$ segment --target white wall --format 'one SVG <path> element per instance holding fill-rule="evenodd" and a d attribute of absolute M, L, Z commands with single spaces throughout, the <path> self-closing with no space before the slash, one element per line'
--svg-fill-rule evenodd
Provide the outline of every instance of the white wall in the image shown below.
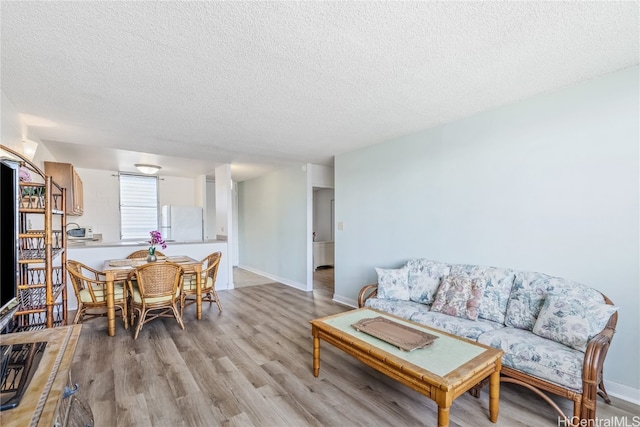
<path fill-rule="evenodd" d="M 216 239 L 216 214 L 215 181 L 206 181 L 206 222 L 205 239 Z"/>
<path fill-rule="evenodd" d="M 20 122 L 19 113 L 2 91 L 0 100 L 2 108 L 0 134 L 1 144 L 17 152 L 21 152 L 20 142 L 22 141 L 23 133 Z"/>
<path fill-rule="evenodd" d="M 334 188 L 334 170 L 332 167 L 320 165 L 312 164 L 307 164 L 307 168 L 311 171 L 311 181 L 313 187 L 330 188 Z"/>
<path fill-rule="evenodd" d="M 336 230 L 335 299 L 354 302 L 360 287 L 376 280 L 374 267 L 396 267 L 415 256 L 448 262 L 487 265 L 542 272 L 580 282 L 603 292 L 620 307 L 618 327 L 605 366 L 605 375 L 610 392 L 637 394 L 640 387 L 640 342 L 637 329 L 640 324 L 639 147 L 638 66 L 554 93 L 540 96 L 379 145 L 337 156 L 335 160 L 336 192 L 336 221 L 344 223 L 344 231 Z"/>
<path fill-rule="evenodd" d="M 112 242 L 120 240 L 119 183 L 117 172 L 91 169 L 77 168 L 76 170 L 83 182 L 83 205 L 84 207 L 82 216 L 67 216 L 67 222 L 75 222 L 83 226 L 93 226 L 93 230 L 94 234 L 102 234 L 103 241 L 108 242 Z"/>
<path fill-rule="evenodd" d="M 32 162 L 43 170 L 43 161 L 56 161 L 51 154 L 41 142 L 39 138 L 21 120 L 19 112 L 2 91 L 1 93 L 0 126 L 0 143 L 5 146 L 19 153 L 23 152 L 22 142 L 24 138 L 29 139 L 38 143 L 38 147 Z"/>
<path fill-rule="evenodd" d="M 199 178 L 191 178 L 168 176 L 160 176 L 158 188 L 159 190 L 159 206 L 167 205 L 186 206 L 196 206 L 203 207 L 202 200 L 198 195 L 199 183 Z"/>
<path fill-rule="evenodd" d="M 254 179 L 238 183 L 239 265 L 301 289 L 307 289 L 307 256 L 311 257 L 307 244 L 312 239 L 307 233 L 307 176 L 306 167 L 302 166 L 279 171 Z"/>
<path fill-rule="evenodd" d="M 111 171 L 77 168 L 78 173 L 83 181 L 83 190 L 84 212 L 82 216 L 68 216 L 66 220 L 94 227 L 94 234 L 101 234 L 104 242 L 120 241 L 119 185 L 118 176 L 118 171 Z M 159 185 L 159 205 L 202 206 L 196 194 L 197 185 L 193 178 L 187 178 L 167 176 L 160 176 Z"/>
<path fill-rule="evenodd" d="M 216 232 L 219 237 L 228 239 L 231 234 L 232 217 L 231 212 L 232 207 L 231 186 L 232 185 L 230 164 L 225 164 L 215 168 L 215 195 L 216 199 L 215 203 L 216 211 Z"/>

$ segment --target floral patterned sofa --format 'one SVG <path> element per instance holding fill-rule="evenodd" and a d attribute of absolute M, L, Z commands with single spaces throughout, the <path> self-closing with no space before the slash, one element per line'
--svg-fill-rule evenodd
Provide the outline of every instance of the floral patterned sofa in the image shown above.
<path fill-rule="evenodd" d="M 502 362 L 502 381 L 520 384 L 532 390 L 545 400 L 565 419 L 570 419 L 544 392 L 551 393 L 573 400 L 573 420 L 595 420 L 597 394 L 610 404 L 603 382 L 603 364 L 612 339 L 617 321 L 617 309 L 608 298 L 599 292 L 578 283 L 541 273 L 515 271 L 510 269 L 472 265 L 458 265 L 423 259 L 412 259 L 399 269 L 377 269 L 378 283 L 365 286 L 361 289 L 358 299 L 359 306 L 373 308 L 501 349 L 505 352 Z"/>

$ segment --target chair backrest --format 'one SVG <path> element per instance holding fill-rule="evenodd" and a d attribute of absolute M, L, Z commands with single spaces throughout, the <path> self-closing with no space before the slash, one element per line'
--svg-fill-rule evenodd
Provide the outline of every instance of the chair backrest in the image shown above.
<path fill-rule="evenodd" d="M 73 286 L 75 294 L 79 301 L 81 300 L 81 291 L 87 291 L 94 303 L 106 303 L 105 295 L 106 279 L 103 273 L 88 266 L 78 261 L 72 260 L 67 260 L 67 271 Z"/>
<path fill-rule="evenodd" d="M 127 256 L 127 259 L 140 258 L 146 258 L 149 253 L 149 251 L 145 249 L 146 250 L 139 250 L 135 251 Z M 165 256 L 162 252 L 155 250 L 155 255 L 159 257 L 163 257 Z"/>
<path fill-rule="evenodd" d="M 222 256 L 222 252 L 215 252 L 208 255 L 203 261 L 204 269 L 202 273 L 202 283 L 206 284 L 208 280 L 206 279 L 211 278 L 212 287 L 215 283 L 220 262 Z"/>
<path fill-rule="evenodd" d="M 137 280 L 138 288 L 143 299 L 154 298 L 159 298 L 168 296 L 172 296 L 172 300 L 177 298 L 183 274 L 183 270 L 181 266 L 175 263 L 166 261 L 168 262 L 156 262 L 148 263 L 136 268 L 134 273 Z"/>

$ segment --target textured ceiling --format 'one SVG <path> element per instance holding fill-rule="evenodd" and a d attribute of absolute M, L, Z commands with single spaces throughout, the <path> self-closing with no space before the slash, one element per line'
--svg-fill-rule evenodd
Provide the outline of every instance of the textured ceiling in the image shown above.
<path fill-rule="evenodd" d="M 638 2 L 292 2 L 34 2 L 1 1 L 1 89 L 18 112 L 53 121 L 55 126 L 29 128 L 57 158 L 69 159 L 82 168 L 131 170 L 134 162 L 158 163 L 166 174 L 211 174 L 216 165 L 231 162 L 234 179 L 244 180 L 276 168 L 302 163 L 330 164 L 335 155 L 417 131 L 638 64 L 639 40 Z"/>

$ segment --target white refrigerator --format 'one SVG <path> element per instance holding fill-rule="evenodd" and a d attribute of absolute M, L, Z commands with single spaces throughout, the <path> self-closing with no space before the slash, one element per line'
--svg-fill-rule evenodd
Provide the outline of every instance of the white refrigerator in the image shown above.
<path fill-rule="evenodd" d="M 161 224 L 161 231 L 162 235 L 165 240 L 180 241 L 203 241 L 203 210 L 199 207 L 190 207 L 182 206 L 166 205 L 162 207 Z"/>

